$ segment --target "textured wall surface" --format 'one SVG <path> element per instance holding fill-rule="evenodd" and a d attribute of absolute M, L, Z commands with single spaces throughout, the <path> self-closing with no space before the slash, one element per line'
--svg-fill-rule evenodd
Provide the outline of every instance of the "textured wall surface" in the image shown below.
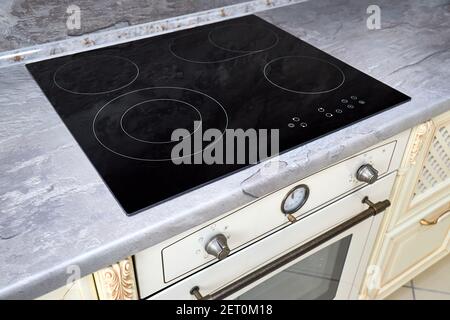
<path fill-rule="evenodd" d="M 400 90 L 412 97 L 412 101 L 297 148 L 281 156 L 281 170 L 277 175 L 261 176 L 260 165 L 252 167 L 174 199 L 132 217 L 126 217 L 113 197 L 25 68 L 21 65 L 0 68 L 0 298 L 33 298 L 65 284 L 67 267 L 73 264 L 80 266 L 82 274 L 87 274 L 205 222 L 263 195 L 292 183 L 350 155 L 443 112 L 450 109 L 450 6 L 448 1 L 378 1 L 382 9 L 382 29 L 369 31 L 366 27 L 366 9 L 371 0 L 315 0 L 301 4 L 265 12 L 262 17 L 325 51 Z"/>
<path fill-rule="evenodd" d="M 14 7 L 6 2 L 0 5 L 0 23 L 1 29 L 0 40 L 0 67 L 40 60 L 55 56 L 68 54 L 114 44 L 126 42 L 141 37 L 147 37 L 228 19 L 236 17 L 303 2 L 308 0 L 256 0 L 244 1 L 240 0 L 192 1 L 99 1 L 84 1 L 76 4 L 80 7 L 81 15 L 79 29 L 70 30 L 65 26 L 69 15 L 64 13 L 68 7 L 68 2 L 59 3 L 50 9 L 49 1 L 43 2 L 41 10 L 36 10 L 39 6 L 39 1 L 32 1 L 30 5 L 21 2 L 21 6 L 14 2 Z M 19 10 L 18 7 L 27 9 Z M 73 22 L 68 24 L 73 26 Z"/>
<path fill-rule="evenodd" d="M 183 15 L 233 4 L 245 2 L 245 0 L 134 0 L 21 0 L 1 0 L 0 5 L 0 52 L 63 39 L 72 36 L 79 35 L 112 28 L 117 28 Z M 69 15 L 65 12 L 69 5 L 75 5 L 81 8 L 81 30 L 67 30 L 66 22 Z"/>

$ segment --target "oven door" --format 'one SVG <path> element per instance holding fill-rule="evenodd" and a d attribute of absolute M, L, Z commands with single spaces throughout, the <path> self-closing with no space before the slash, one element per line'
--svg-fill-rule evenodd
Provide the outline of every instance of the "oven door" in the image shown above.
<path fill-rule="evenodd" d="M 262 277 L 250 285 L 227 296 L 226 298 L 244 300 L 318 300 L 349 299 L 351 295 L 362 254 L 367 237 L 372 223 L 372 218 L 346 231 L 313 250 L 299 257 L 293 261 Z M 270 267 L 269 263 L 266 267 Z"/>
<path fill-rule="evenodd" d="M 390 175 L 370 186 L 363 188 L 303 219 L 247 247 L 150 297 L 152 299 L 250 299 L 254 300 L 275 299 L 353 299 L 357 298 L 372 246 L 385 209 L 390 205 L 387 200 L 395 175 Z M 367 196 L 377 204 L 370 202 L 362 202 Z"/>

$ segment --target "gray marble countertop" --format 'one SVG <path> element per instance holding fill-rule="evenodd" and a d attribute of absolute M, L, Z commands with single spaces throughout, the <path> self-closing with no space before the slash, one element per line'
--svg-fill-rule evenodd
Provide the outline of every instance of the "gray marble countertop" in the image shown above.
<path fill-rule="evenodd" d="M 82 275 L 88 274 L 264 195 L 311 174 L 322 168 L 443 112 L 450 109 L 450 1 L 379 1 L 382 22 L 380 30 L 367 30 L 366 25 L 366 9 L 371 1 L 315 0 L 309 2 L 264 12 L 260 16 L 329 53 L 411 96 L 412 101 L 307 144 L 282 155 L 279 160 L 281 169 L 274 175 L 261 175 L 260 168 L 263 164 L 252 167 L 152 208 L 133 217 L 126 216 L 23 65 L 0 68 L 0 248 L 0 298 L 33 298 L 65 284 L 69 265 L 79 265 Z"/>

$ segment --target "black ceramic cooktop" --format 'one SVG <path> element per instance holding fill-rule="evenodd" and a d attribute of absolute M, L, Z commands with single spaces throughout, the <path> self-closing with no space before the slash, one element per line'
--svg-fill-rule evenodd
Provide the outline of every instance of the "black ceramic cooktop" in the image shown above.
<path fill-rule="evenodd" d="M 222 132 L 226 129 L 279 129 L 279 147 L 282 152 L 409 100 L 407 96 L 399 92 L 255 16 L 240 18 L 132 42 L 30 64 L 27 67 L 55 109 L 127 214 L 132 214 L 244 167 L 247 164 L 174 164 L 171 158 L 171 151 L 177 142 L 171 141 L 171 133 L 178 128 L 185 128 L 191 137 L 212 127 Z M 192 158 L 214 142 L 213 140 L 192 148 Z"/>

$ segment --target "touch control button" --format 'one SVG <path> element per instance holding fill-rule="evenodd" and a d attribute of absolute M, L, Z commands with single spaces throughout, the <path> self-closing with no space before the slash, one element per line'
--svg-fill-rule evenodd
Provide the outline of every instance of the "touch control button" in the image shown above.
<path fill-rule="evenodd" d="M 363 100 L 359 100 L 358 103 L 364 105 L 366 102 Z"/>
<path fill-rule="evenodd" d="M 303 122 L 299 124 L 301 125 L 300 126 L 304 128 L 307 127 L 307 123 Z"/>
<path fill-rule="evenodd" d="M 321 107 L 319 108 L 318 109 L 319 112 L 324 112 L 325 110 L 325 109 Z"/>
<path fill-rule="evenodd" d="M 291 123 L 289 123 L 288 126 L 290 128 L 294 128 L 295 126 L 295 124 Z"/>
<path fill-rule="evenodd" d="M 300 118 L 298 117 L 293 117 L 292 120 L 296 122 L 299 122 L 300 120 Z"/>
<path fill-rule="evenodd" d="M 344 112 L 340 109 L 336 109 L 335 112 L 337 113 L 341 113 Z"/>
<path fill-rule="evenodd" d="M 346 108 L 350 109 L 354 109 L 354 105 L 350 104 L 346 106 L 348 107 Z"/>
<path fill-rule="evenodd" d="M 330 118 L 331 117 L 334 115 L 331 113 L 326 113 L 325 116 Z"/>
<path fill-rule="evenodd" d="M 348 100 L 346 99 L 341 99 L 341 102 L 345 104 L 346 103 L 348 103 Z"/>

